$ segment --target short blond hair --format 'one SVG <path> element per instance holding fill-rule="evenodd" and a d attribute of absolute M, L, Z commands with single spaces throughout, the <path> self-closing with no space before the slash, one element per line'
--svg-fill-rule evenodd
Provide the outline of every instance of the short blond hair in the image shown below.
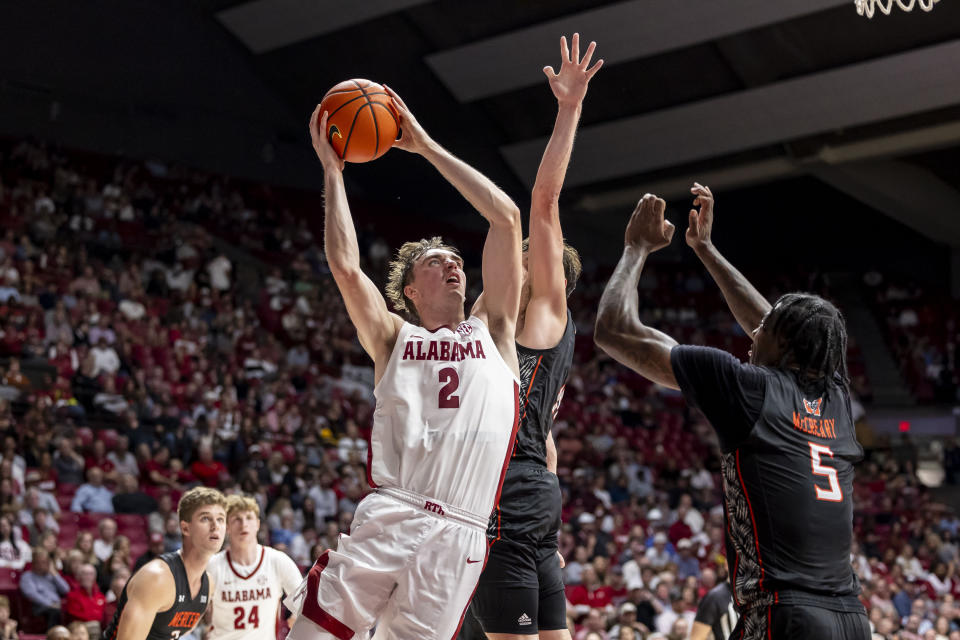
<path fill-rule="evenodd" d="M 232 495 L 227 498 L 227 520 L 229 521 L 235 513 L 252 512 L 259 520 L 260 516 L 260 509 L 259 505 L 254 498 L 246 495 Z"/>
<path fill-rule="evenodd" d="M 404 294 L 404 289 L 410 280 L 410 276 L 414 263 L 428 251 L 435 249 L 440 249 L 449 251 L 460 257 L 459 251 L 453 246 L 445 243 L 441 237 L 435 236 L 428 239 L 404 243 L 390 262 L 386 290 L 387 297 L 396 309 L 404 315 L 410 322 L 419 322 L 419 316 L 412 301 Z"/>
<path fill-rule="evenodd" d="M 190 522 L 196 511 L 202 507 L 212 505 L 220 505 L 226 512 L 227 504 L 227 498 L 218 490 L 206 487 L 195 487 L 182 495 L 178 505 L 178 517 L 181 522 Z"/>

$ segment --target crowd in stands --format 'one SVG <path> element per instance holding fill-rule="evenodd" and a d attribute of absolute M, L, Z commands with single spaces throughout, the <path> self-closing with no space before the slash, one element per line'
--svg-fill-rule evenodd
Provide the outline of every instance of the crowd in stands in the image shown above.
<path fill-rule="evenodd" d="M 957 363 L 960 350 L 960 306 L 944 291 L 935 286 L 922 286 L 915 281 L 902 277 L 886 277 L 877 270 L 870 270 L 864 276 L 864 285 L 877 315 L 881 320 L 887 333 L 889 343 L 916 398 L 923 402 L 955 403 L 960 397 L 960 368 Z"/>
<path fill-rule="evenodd" d="M 303 570 L 348 529 L 357 503 L 369 490 L 365 466 L 371 417 L 373 374 L 327 270 L 312 218 L 285 205 L 284 194 L 177 167 L 61 152 L 39 142 L 0 143 L 0 385 L 0 640 L 21 630 L 94 637 L 112 616 L 125 581 L 140 565 L 180 545 L 176 503 L 183 490 L 197 484 L 253 495 L 263 511 L 261 540 L 287 552 Z M 575 362 L 555 426 L 564 517 L 560 539 L 574 640 L 682 639 L 688 636 L 698 602 L 726 573 L 716 437 L 703 418 L 687 409 L 680 394 L 654 386 L 605 357 L 592 344 L 593 318 L 607 273 L 586 255 L 584 275 L 570 302 L 578 328 Z M 932 500 L 916 479 L 916 459 L 880 448 L 858 470 L 855 501 L 858 549 L 850 559 L 861 577 L 871 621 L 881 638 L 937 640 L 960 638 L 959 518 Z M 682 341 L 720 346 L 743 358 L 749 343 L 700 268 L 683 266 L 646 273 L 640 285 L 658 305 L 643 308 L 644 318 Z M 391 243 L 360 225 L 365 270 L 382 283 Z M 870 395 L 863 370 L 855 371 L 855 390 Z M 467 273 L 476 295 L 479 272 Z"/>

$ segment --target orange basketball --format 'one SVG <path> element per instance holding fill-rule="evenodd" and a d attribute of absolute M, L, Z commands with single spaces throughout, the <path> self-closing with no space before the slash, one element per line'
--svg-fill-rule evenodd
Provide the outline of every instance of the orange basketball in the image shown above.
<path fill-rule="evenodd" d="M 356 163 L 366 162 L 380 157 L 392 146 L 397 137 L 399 129 L 399 120 L 390 98 L 382 85 L 363 79 L 352 79 L 338 84 L 328 91 L 321 102 L 320 118 L 325 110 L 329 113 L 326 134 L 334 149 L 345 161 Z"/>

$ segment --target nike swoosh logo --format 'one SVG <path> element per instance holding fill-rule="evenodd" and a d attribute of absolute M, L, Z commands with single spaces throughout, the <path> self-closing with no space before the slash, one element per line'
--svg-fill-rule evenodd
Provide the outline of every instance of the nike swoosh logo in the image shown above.
<path fill-rule="evenodd" d="M 467 558 L 466 562 L 468 563 L 466 564 L 471 564 L 480 562 L 480 560 L 472 560 L 468 558 Z"/>

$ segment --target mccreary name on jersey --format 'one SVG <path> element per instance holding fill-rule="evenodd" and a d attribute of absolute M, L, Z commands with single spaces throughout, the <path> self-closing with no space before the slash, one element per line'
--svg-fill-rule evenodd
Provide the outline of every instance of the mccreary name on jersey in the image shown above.
<path fill-rule="evenodd" d="M 486 359 L 482 344 L 480 340 L 465 344 L 455 342 L 430 340 L 428 347 L 424 350 L 424 340 L 411 340 L 406 342 L 402 360 L 423 360 L 456 361 L 468 359 Z"/>

